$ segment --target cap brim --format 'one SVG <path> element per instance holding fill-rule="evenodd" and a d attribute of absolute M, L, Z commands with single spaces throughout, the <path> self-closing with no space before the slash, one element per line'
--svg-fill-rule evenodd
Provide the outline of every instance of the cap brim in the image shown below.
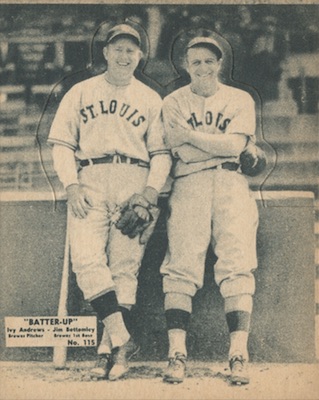
<path fill-rule="evenodd" d="M 222 50 L 219 45 L 214 39 L 207 37 L 197 37 L 193 39 L 188 43 L 187 48 L 188 49 L 202 45 L 209 46 L 213 48 L 218 54 L 220 58 L 224 55 L 223 54 Z"/>
<path fill-rule="evenodd" d="M 106 43 L 110 43 L 111 42 L 115 39 L 122 36 L 129 37 L 140 47 L 141 47 L 141 39 L 139 34 L 136 30 L 129 26 L 123 24 L 112 28 L 109 32 L 106 39 Z"/>

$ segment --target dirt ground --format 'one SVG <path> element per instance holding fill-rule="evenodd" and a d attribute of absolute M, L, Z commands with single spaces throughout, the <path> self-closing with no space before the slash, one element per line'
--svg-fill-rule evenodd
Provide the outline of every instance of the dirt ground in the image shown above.
<path fill-rule="evenodd" d="M 157 400 L 176 399 L 233 399 L 256 399 L 297 400 L 306 399 L 319 400 L 319 364 L 250 364 L 251 384 L 241 386 L 232 386 L 229 381 L 229 369 L 225 363 L 188 362 L 187 378 L 182 384 L 176 385 L 167 384 L 162 382 L 162 375 L 166 365 L 162 362 L 133 362 L 129 371 L 124 378 L 116 382 L 102 381 L 90 381 L 87 374 L 94 363 L 90 362 L 68 362 L 66 370 L 54 370 L 52 363 L 42 362 L 0 362 L 1 399 L 56 400 L 74 399 L 79 400 L 108 399 L 113 400 L 122 399 Z"/>

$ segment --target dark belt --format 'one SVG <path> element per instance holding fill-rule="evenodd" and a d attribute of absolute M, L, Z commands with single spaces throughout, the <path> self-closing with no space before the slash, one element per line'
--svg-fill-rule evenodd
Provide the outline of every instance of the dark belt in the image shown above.
<path fill-rule="evenodd" d="M 115 154 L 111 154 L 100 158 L 96 158 L 81 160 L 80 162 L 80 166 L 83 167 L 96 164 L 114 163 L 135 164 L 136 164 L 141 167 L 145 167 L 147 168 L 149 167 L 149 163 L 139 159 L 135 158 L 128 157 L 123 155 Z"/>
<path fill-rule="evenodd" d="M 232 171 L 237 171 L 239 167 L 239 165 L 238 163 L 230 162 L 226 162 L 219 165 L 211 167 L 211 169 L 224 169 Z"/>

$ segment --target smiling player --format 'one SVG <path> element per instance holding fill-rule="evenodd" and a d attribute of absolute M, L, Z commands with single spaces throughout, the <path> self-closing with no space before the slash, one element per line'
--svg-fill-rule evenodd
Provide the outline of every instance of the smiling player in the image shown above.
<path fill-rule="evenodd" d="M 92 376 L 114 380 L 120 378 L 128 369 L 127 361 L 139 349 L 130 337 L 130 311 L 136 300 L 137 278 L 145 248 L 138 235 L 131 239 L 116 226 L 118 209 L 123 202 L 129 201 L 132 207 L 131 214 L 135 218 L 131 225 L 143 217 L 151 207 L 156 207 L 158 194 L 165 182 L 171 166 L 171 159 L 165 144 L 161 116 L 162 102 L 160 96 L 133 76 L 142 56 L 140 33 L 128 24 L 120 24 L 108 31 L 103 52 L 108 67 L 106 72 L 77 84 L 70 89 L 62 100 L 52 125 L 48 141 L 53 144 L 53 156 L 55 169 L 67 192 L 69 215 L 69 225 L 72 266 L 76 276 L 78 285 L 104 325 L 102 340 L 99 346 L 97 365 L 92 371 Z"/>
<path fill-rule="evenodd" d="M 192 310 L 192 298 L 203 285 L 206 253 L 209 245 L 212 245 L 218 259 L 215 265 L 215 280 L 224 299 L 224 306 L 230 337 L 229 360 L 232 383 L 248 383 L 249 379 L 246 366 L 248 359 L 247 344 L 255 285 L 253 270 L 257 267 L 256 248 L 256 235 L 258 216 L 255 201 L 251 196 L 246 178 L 240 171 L 240 156 L 248 144 L 255 141 L 255 107 L 253 99 L 247 92 L 221 83 L 218 76 L 223 60 L 222 48 L 214 36 L 199 36 L 189 41 L 185 53 L 185 61 L 192 83 L 175 91 L 164 99 L 163 112 L 164 123 L 169 144 L 176 159 L 173 188 L 170 200 L 170 217 L 168 221 L 168 236 L 169 242 L 167 254 L 161 269 L 165 299 L 165 311 L 169 342 L 169 365 L 164 377 L 165 381 L 174 383 L 183 382 L 185 373 L 187 356 L 186 341 L 186 333 Z"/>

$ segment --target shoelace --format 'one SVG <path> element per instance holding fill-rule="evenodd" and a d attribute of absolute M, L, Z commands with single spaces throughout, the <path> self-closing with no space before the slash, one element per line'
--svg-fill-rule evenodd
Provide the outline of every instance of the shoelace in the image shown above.
<path fill-rule="evenodd" d="M 230 361 L 230 366 L 232 370 L 235 364 L 239 364 L 239 367 L 242 369 L 244 366 L 244 360 L 242 356 L 234 356 Z"/>
<path fill-rule="evenodd" d="M 175 357 L 170 358 L 169 361 L 169 366 L 174 367 L 174 369 L 178 369 L 183 365 L 185 365 L 186 361 L 186 357 L 183 355 L 176 354 Z M 177 362 L 178 361 L 180 362 Z"/>
<path fill-rule="evenodd" d="M 108 363 L 111 359 L 111 356 L 109 355 L 100 355 L 97 361 L 96 366 L 99 367 L 104 367 L 104 365 Z"/>

